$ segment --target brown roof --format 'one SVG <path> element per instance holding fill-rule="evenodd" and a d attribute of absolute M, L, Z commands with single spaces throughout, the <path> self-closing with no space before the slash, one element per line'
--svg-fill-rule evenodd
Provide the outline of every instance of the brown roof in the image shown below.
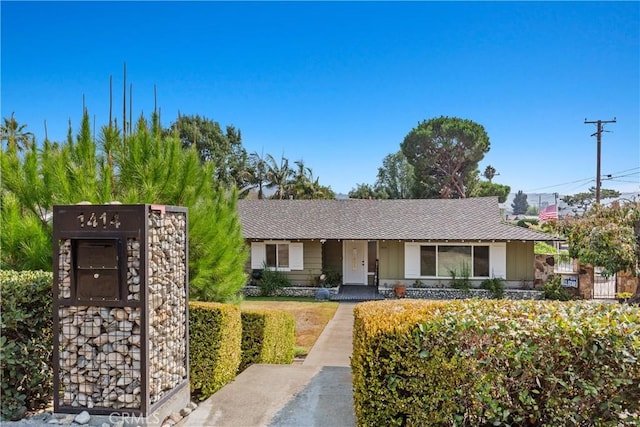
<path fill-rule="evenodd" d="M 238 205 L 244 237 L 248 239 L 297 239 L 412 240 L 521 240 L 527 241 L 558 240 L 552 236 L 524 228 L 502 223 L 497 197 L 483 197 L 482 198 L 452 199 L 370 200 L 239 200 Z"/>

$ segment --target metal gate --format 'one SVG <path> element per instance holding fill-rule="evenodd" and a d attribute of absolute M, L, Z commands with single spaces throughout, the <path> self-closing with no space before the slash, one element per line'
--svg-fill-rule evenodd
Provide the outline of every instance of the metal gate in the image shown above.
<path fill-rule="evenodd" d="M 594 270 L 594 286 L 593 299 L 615 299 L 616 287 L 616 274 L 606 277 L 602 275 L 603 268 L 597 266 Z"/>

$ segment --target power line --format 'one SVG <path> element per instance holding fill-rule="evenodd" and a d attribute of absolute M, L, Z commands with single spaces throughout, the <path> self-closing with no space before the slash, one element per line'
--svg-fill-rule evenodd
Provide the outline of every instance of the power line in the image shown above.
<path fill-rule="evenodd" d="M 546 189 L 554 188 L 578 183 L 587 183 L 596 179 L 593 176 L 588 178 L 578 179 L 573 181 L 550 185 L 536 188 L 527 190 L 523 190 L 524 193 L 528 193 Z M 625 176 L 636 175 L 634 174 L 640 173 L 640 167 L 632 168 L 614 172 L 610 174 L 612 177 L 624 177 L 622 175 L 617 175 L 632 171 L 639 171 L 628 175 L 624 175 Z"/>
<path fill-rule="evenodd" d="M 594 180 L 594 179 L 595 178 L 591 177 L 589 178 L 585 178 L 569 182 L 562 183 L 560 184 L 556 184 L 548 186 L 540 187 L 533 189 L 523 191 L 523 192 L 528 193 L 546 189 L 552 188 L 579 183 L 585 183 Z"/>
<path fill-rule="evenodd" d="M 611 179 L 611 181 L 623 183 L 630 183 L 639 184 L 640 186 L 640 182 L 636 181 L 620 180 L 615 179 Z"/>

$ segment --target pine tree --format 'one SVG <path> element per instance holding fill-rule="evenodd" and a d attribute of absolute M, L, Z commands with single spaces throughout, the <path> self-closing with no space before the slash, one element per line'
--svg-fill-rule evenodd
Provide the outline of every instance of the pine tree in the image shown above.
<path fill-rule="evenodd" d="M 511 205 L 513 214 L 516 215 L 521 215 L 526 214 L 529 207 L 527 200 L 527 195 L 522 192 L 524 191 L 520 190 L 516 193 L 514 200 Z"/>
<path fill-rule="evenodd" d="M 3 173 L 0 207 L 3 219 L 0 223 L 3 247 L 0 256 L 0 263 L 3 269 L 35 269 L 52 270 L 52 228 L 50 216 L 53 204 L 74 204 L 84 200 L 97 204 L 116 200 L 126 203 L 148 203 L 185 206 L 189 209 L 190 272 L 193 297 L 205 300 L 234 301 L 238 291 L 246 282 L 244 270 L 247 254 L 242 236 L 235 204 L 237 197 L 236 192 L 216 188 L 213 183 L 213 165 L 209 162 L 202 163 L 195 148 L 183 149 L 180 140 L 173 135 L 163 136 L 154 123 L 150 126 L 141 116 L 135 131 L 127 135 L 126 145 L 118 128 L 103 127 L 99 145 L 91 137 L 88 114 L 85 110 L 80 132 L 75 143 L 71 135 L 61 144 L 45 142 L 39 152 L 34 145 L 21 155 L 13 148 L 2 150 L 1 164 Z"/>

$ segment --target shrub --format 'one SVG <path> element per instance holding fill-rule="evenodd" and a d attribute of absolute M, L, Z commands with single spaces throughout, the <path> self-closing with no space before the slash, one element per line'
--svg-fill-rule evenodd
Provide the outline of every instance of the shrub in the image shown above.
<path fill-rule="evenodd" d="M 467 264 L 463 264 L 459 273 L 458 273 L 457 269 L 452 269 L 448 271 L 451 277 L 451 284 L 452 288 L 457 289 L 466 290 L 470 290 L 472 286 L 470 278 L 470 266 Z"/>
<path fill-rule="evenodd" d="M 331 269 L 327 269 L 322 272 L 326 275 L 325 285 L 330 286 L 337 286 L 342 284 L 342 274 L 339 272 L 335 270 Z"/>
<path fill-rule="evenodd" d="M 513 425 L 526 426 L 637 425 L 640 406 L 640 308 L 623 305 L 578 302 L 500 301 L 463 300 L 445 303 L 410 301 L 371 302 L 358 305 L 354 311 L 354 351 L 352 359 L 355 407 L 358 425 L 453 425 L 462 426 Z M 618 415 L 630 414 L 627 425 Z"/>
<path fill-rule="evenodd" d="M 554 247 L 545 242 L 539 241 L 534 243 L 534 253 L 537 255 L 553 255 L 556 262 L 569 262 L 571 259 L 567 250 L 563 250 L 559 251 Z"/>
<path fill-rule="evenodd" d="M 270 310 L 245 310 L 241 312 L 242 324 L 242 358 L 239 373 L 254 363 L 277 364 L 289 364 L 293 361 L 295 345 L 295 319 L 292 314 L 284 311 Z"/>
<path fill-rule="evenodd" d="M 2 314 L 2 334 L 0 338 L 0 366 L 2 374 L 2 385 L 1 414 L 3 419 L 21 419 L 26 412 L 44 408 L 51 402 L 53 385 L 52 366 L 52 273 L 40 271 L 0 271 L 1 310 Z"/>
<path fill-rule="evenodd" d="M 526 218 L 524 219 L 518 220 L 516 224 L 517 226 L 527 228 L 531 228 L 532 225 L 538 225 L 539 221 L 536 219 L 530 218 Z"/>
<path fill-rule="evenodd" d="M 189 330 L 190 380 L 192 397 L 199 400 L 205 399 L 235 378 L 241 359 L 241 342 L 242 330 L 240 309 L 235 306 L 217 303 L 189 302 Z"/>
<path fill-rule="evenodd" d="M 495 278 L 486 279 L 481 282 L 481 288 L 484 289 L 489 290 L 491 294 L 494 299 L 500 299 L 504 297 L 505 284 L 505 280 L 499 277 L 493 277 Z"/>
<path fill-rule="evenodd" d="M 568 301 L 572 299 L 572 295 L 562 286 L 561 281 L 561 275 L 556 275 L 543 285 L 543 288 L 545 299 L 549 300 Z"/>
<path fill-rule="evenodd" d="M 261 291 L 262 296 L 269 296 L 273 294 L 276 290 L 283 287 L 287 287 L 291 286 L 291 282 L 287 276 L 284 272 L 269 268 L 265 266 L 259 284 Z"/>

